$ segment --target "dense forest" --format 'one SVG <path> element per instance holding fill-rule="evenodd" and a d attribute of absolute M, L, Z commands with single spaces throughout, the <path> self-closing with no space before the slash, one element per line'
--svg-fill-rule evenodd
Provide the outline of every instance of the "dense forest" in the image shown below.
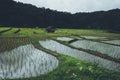
<path fill-rule="evenodd" d="M 16 2 L 12 0 L 0 0 L 0 24 L 1 26 L 18 27 L 42 27 L 53 26 L 59 28 L 82 28 L 89 29 L 87 28 L 94 29 L 104 29 L 111 30 L 120 31 L 120 9 L 114 9 L 107 11 L 98 11 L 94 12 L 78 13 L 73 14 L 66 12 L 61 12 L 54 10 L 52 10 L 44 8 L 39 8 L 33 5 L 29 4 L 25 4 L 20 2 Z"/>

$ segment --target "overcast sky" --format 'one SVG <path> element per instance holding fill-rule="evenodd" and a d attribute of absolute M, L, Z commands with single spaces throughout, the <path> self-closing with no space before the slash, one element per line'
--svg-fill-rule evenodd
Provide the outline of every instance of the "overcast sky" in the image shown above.
<path fill-rule="evenodd" d="M 63 11 L 74 13 L 79 12 L 89 12 L 103 10 L 107 10 L 116 8 L 120 8 L 120 0 L 16 0 L 14 1 L 19 1 L 25 3 L 29 3 L 37 6 L 38 7 L 42 7 L 49 8 L 54 10 Z"/>

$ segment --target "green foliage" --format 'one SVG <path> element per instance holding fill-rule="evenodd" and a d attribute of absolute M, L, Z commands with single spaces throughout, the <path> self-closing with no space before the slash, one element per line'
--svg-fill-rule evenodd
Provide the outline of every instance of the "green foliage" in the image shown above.
<path fill-rule="evenodd" d="M 119 34 L 111 33 L 108 32 L 104 30 L 94 30 L 80 29 L 57 29 L 55 33 L 49 33 L 45 32 L 45 29 L 43 28 L 36 28 L 38 29 L 35 28 L 12 28 L 12 30 L 5 32 L 0 36 L 7 36 L 5 37 L 10 36 L 20 36 L 18 37 L 22 36 L 37 37 L 35 38 L 43 39 L 53 37 L 57 37 L 61 36 L 59 37 L 64 36 L 83 36 L 81 35 L 85 36 L 84 35 L 90 36 L 88 35 L 97 36 L 112 38 L 120 38 L 120 35 Z M 15 34 L 13 33 L 19 29 L 21 30 L 19 33 Z M 0 32 L 1 31 L 9 28 L 0 28 Z M 37 34 L 34 34 L 35 31 Z"/>
<path fill-rule="evenodd" d="M 4 33 L 5 32 L 12 30 L 12 28 L 11 28 L 4 30 L 0 31 L 0 35 Z"/>
<path fill-rule="evenodd" d="M 120 14 L 120 9 L 114 9 L 106 11 L 100 11 L 85 13 L 77 13 L 73 14 L 66 12 L 59 12 L 55 10 L 47 9 L 43 8 L 39 8 L 30 4 L 25 4 L 20 2 L 16 2 L 13 0 L 0 0 L 0 11 L 1 9 L 0 16 L 0 25 L 12 26 L 25 27 L 33 27 L 31 28 L 38 27 L 46 27 L 50 25 L 53 26 L 61 28 L 66 28 L 89 29 L 105 29 L 109 30 L 113 32 L 115 31 L 120 32 L 120 19 L 119 12 Z"/>

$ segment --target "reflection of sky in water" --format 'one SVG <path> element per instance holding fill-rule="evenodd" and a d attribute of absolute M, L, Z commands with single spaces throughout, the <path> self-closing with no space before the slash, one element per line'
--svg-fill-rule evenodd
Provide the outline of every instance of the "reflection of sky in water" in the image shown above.
<path fill-rule="evenodd" d="M 40 74 L 44 74 L 51 71 L 57 67 L 58 65 L 58 59 L 57 61 L 56 57 L 53 56 L 39 50 L 34 48 L 34 46 L 30 45 L 24 45 L 26 46 L 21 46 L 17 48 L 12 50 L 13 51 L 0 53 L 0 78 L 4 79 L 5 78 L 11 78 L 9 79 L 18 78 L 24 78 L 28 77 L 39 76 Z"/>
<path fill-rule="evenodd" d="M 80 36 L 87 39 L 105 39 L 105 37 L 101 37 L 91 36 Z"/>
<path fill-rule="evenodd" d="M 65 41 L 69 41 L 73 40 L 73 38 L 65 37 L 57 37 L 57 40 Z"/>
<path fill-rule="evenodd" d="M 79 48 L 87 49 L 99 52 L 105 54 L 106 54 L 112 57 L 117 58 L 119 59 L 120 57 L 120 47 L 107 44 L 96 42 L 85 40 L 80 40 L 82 41 L 77 41 L 70 44 L 73 46 Z"/>
<path fill-rule="evenodd" d="M 104 42 L 114 44 L 120 45 L 120 40 L 113 40 L 109 41 L 102 41 Z"/>
<path fill-rule="evenodd" d="M 120 69 L 120 64 L 119 63 L 115 63 L 115 62 L 104 59 L 101 58 L 87 53 L 85 52 L 84 52 L 74 49 L 71 48 L 61 44 L 55 41 L 51 40 L 47 40 L 45 41 L 39 41 L 40 44 L 45 48 L 49 49 L 53 51 L 55 51 L 61 54 L 68 55 L 78 59 L 88 61 L 97 63 L 99 66 L 105 67 L 109 69 L 116 70 Z"/>

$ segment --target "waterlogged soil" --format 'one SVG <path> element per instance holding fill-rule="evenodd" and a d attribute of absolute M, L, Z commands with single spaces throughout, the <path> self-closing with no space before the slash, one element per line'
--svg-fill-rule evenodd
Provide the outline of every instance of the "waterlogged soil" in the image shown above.
<path fill-rule="evenodd" d="M 4 79 L 8 78 L 10 79 L 19 78 L 23 78 L 34 77 L 38 76 L 42 74 L 45 74 L 55 69 L 56 68 L 57 68 L 59 62 L 57 58 L 51 55 L 39 50 L 35 48 L 33 48 L 35 47 L 31 44 L 28 45 L 20 46 L 10 51 L 2 52 L 0 54 L 0 79 Z"/>
<path fill-rule="evenodd" d="M 109 41 L 101 41 L 103 42 L 112 44 L 119 45 L 120 45 L 120 40 L 111 40 Z"/>
<path fill-rule="evenodd" d="M 70 44 L 71 45 L 75 47 L 80 48 L 91 50 L 99 52 L 107 55 L 113 57 L 117 59 L 120 59 L 120 47 L 119 46 L 115 46 L 107 44 L 96 42 L 85 40 L 79 40 L 81 41 L 77 41 Z"/>
<path fill-rule="evenodd" d="M 71 56 L 78 59 L 90 62 L 98 64 L 98 66 L 108 68 L 106 69 L 115 70 L 119 70 L 120 68 L 120 64 L 113 61 L 111 61 L 98 57 L 85 52 L 70 48 L 70 47 L 64 45 L 52 40 L 47 40 L 45 41 L 39 41 L 40 45 L 47 49 L 54 51 L 56 51 L 58 53 L 66 55 Z"/>

